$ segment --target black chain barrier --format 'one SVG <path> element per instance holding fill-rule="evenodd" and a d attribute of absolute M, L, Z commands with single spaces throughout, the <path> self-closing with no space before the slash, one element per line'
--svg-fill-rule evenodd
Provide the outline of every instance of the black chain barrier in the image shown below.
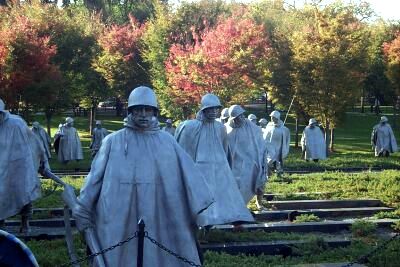
<path fill-rule="evenodd" d="M 167 248 L 165 246 L 158 242 L 156 240 L 149 236 L 147 231 L 145 231 L 145 238 L 147 238 L 150 242 L 154 244 L 162 250 L 163 250 L 169 254 L 186 263 L 190 265 L 191 266 L 202 267 L 202 265 L 197 264 L 183 257 Z"/>
<path fill-rule="evenodd" d="M 61 265 L 58 267 L 72 266 L 79 263 L 90 260 L 91 259 L 95 257 L 106 253 L 120 246 L 121 246 L 135 238 L 139 238 L 139 231 L 136 231 L 133 236 L 130 237 L 123 241 L 119 242 L 116 244 L 110 247 L 97 252 L 85 257 L 83 257 L 74 261 Z M 172 251 L 151 237 L 149 236 L 147 231 L 144 232 L 144 237 L 147 238 L 150 242 L 154 244 L 162 250 L 175 257 L 183 262 L 189 264 L 187 265 L 198 267 L 202 267 L 202 265 L 197 264 L 187 259 Z"/>
<path fill-rule="evenodd" d="M 133 236 L 132 236 L 128 238 L 123 241 L 121 241 L 114 245 L 110 247 L 97 252 L 85 257 L 83 257 L 75 261 L 70 262 L 59 266 L 60 267 L 68 266 L 72 266 L 79 263 L 90 260 L 91 259 L 95 257 L 106 253 L 120 246 L 121 246 L 135 238 L 138 238 L 138 231 L 136 231 Z"/>
<path fill-rule="evenodd" d="M 360 257 L 356 260 L 347 264 L 342 266 L 343 267 L 350 267 L 357 263 L 362 264 L 367 263 L 368 259 L 369 258 L 373 255 L 385 248 L 392 242 L 397 238 L 400 236 L 400 233 L 397 233 L 389 239 L 384 242 L 380 245 L 366 254 Z"/>

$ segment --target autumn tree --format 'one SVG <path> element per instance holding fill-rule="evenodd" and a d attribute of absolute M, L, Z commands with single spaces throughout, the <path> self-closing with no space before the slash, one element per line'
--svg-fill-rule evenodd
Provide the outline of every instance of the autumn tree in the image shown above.
<path fill-rule="evenodd" d="M 41 26 L 34 23 L 25 13 L 25 7 L 15 7 L 10 11 L 5 12 L 1 15 L 7 16 L 7 23 L 3 23 L 0 31 L 0 35 L 5 42 L 0 47 L 0 68 L 2 68 L 1 83 L 1 93 L 6 100 L 8 107 L 15 110 L 19 107 L 19 103 L 23 102 L 24 114 L 27 117 L 29 109 L 38 109 L 57 100 L 57 81 L 60 80 L 60 72 L 57 66 L 53 64 L 52 60 L 56 53 L 56 46 L 51 44 L 49 35 L 43 33 Z"/>
<path fill-rule="evenodd" d="M 215 1 L 206 1 L 184 2 L 174 11 L 166 5 L 158 3 L 155 7 L 155 15 L 147 24 L 146 31 L 143 37 L 144 45 L 142 52 L 144 58 L 148 66 L 153 87 L 157 93 L 162 114 L 175 118 L 182 117 L 182 110 L 175 105 L 173 97 L 169 94 L 166 67 L 165 62 L 169 55 L 169 51 L 172 45 L 177 44 L 192 46 L 203 34 L 206 29 L 215 27 L 220 16 L 226 16 L 231 8 L 222 1 L 219 0 Z"/>
<path fill-rule="evenodd" d="M 140 51 L 141 44 L 141 40 L 145 27 L 137 21 L 134 17 L 130 16 L 130 21 L 122 25 L 113 24 L 105 28 L 98 37 L 97 41 L 102 50 L 92 64 L 95 69 L 104 79 L 112 90 L 114 96 L 125 98 L 134 87 L 144 84 L 149 84 L 149 77 L 145 66 L 144 66 Z"/>
<path fill-rule="evenodd" d="M 166 62 L 168 85 L 168 91 L 174 102 L 171 108 L 186 107 L 187 109 L 182 115 L 187 116 L 195 111 L 201 96 L 207 92 L 213 92 L 219 96 L 222 102 L 226 105 L 233 103 L 244 103 L 253 97 L 261 94 L 270 76 L 268 65 L 271 52 L 270 41 L 263 26 L 257 24 L 249 18 L 238 18 L 239 16 L 234 15 L 226 19 L 222 19 L 215 28 L 205 31 L 201 37 L 197 38 L 194 45 L 186 45 L 176 44 L 171 47 L 169 57 Z"/>
<path fill-rule="evenodd" d="M 292 37 L 293 65 L 293 87 L 297 99 L 309 115 L 315 117 L 324 124 L 329 142 L 331 130 L 342 120 L 347 108 L 352 105 L 359 97 L 364 76 L 367 43 L 368 36 L 365 31 L 365 25 L 359 20 L 351 7 L 336 4 L 328 6 L 321 10 L 313 6 L 314 21 L 300 31 L 296 31 Z M 329 147 L 333 149 L 333 141 Z"/>
<path fill-rule="evenodd" d="M 387 69 L 386 74 L 395 89 L 398 96 L 400 95 L 400 32 L 398 32 L 393 40 L 384 43 L 383 46 L 383 51 L 385 56 L 385 60 L 387 67 Z"/>

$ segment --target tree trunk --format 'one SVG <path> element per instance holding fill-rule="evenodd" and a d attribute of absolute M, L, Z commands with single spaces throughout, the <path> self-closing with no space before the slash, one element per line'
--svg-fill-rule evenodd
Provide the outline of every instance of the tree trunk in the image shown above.
<path fill-rule="evenodd" d="M 331 129 L 330 130 L 330 152 L 334 152 L 334 131 L 335 129 L 333 128 Z"/>
<path fill-rule="evenodd" d="M 93 130 L 95 121 L 96 105 L 92 104 L 91 108 L 90 109 L 89 127 L 90 135 L 94 134 L 93 133 Z"/>
<path fill-rule="evenodd" d="M 364 113 L 364 96 L 362 96 L 361 99 L 361 113 Z"/>
<path fill-rule="evenodd" d="M 326 154 L 328 157 L 330 150 L 329 152 L 330 140 L 330 124 L 329 120 L 326 120 L 325 123 L 325 134 L 326 150 Z"/>
<path fill-rule="evenodd" d="M 269 102 L 268 98 L 268 94 L 269 93 L 265 92 L 265 107 L 267 116 L 270 114 L 268 104 L 268 100 Z"/>
<path fill-rule="evenodd" d="M 47 132 L 50 137 L 52 136 L 51 133 L 51 124 L 50 126 L 51 122 L 52 114 L 51 110 L 47 109 L 46 109 L 45 113 L 46 119 Z"/>
<path fill-rule="evenodd" d="M 299 122 L 298 115 L 296 115 L 295 122 L 295 148 L 298 148 L 299 146 Z"/>

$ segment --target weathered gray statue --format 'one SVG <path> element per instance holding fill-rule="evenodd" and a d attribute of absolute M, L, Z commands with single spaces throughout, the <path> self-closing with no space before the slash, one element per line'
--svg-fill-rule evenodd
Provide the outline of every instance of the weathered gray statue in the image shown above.
<path fill-rule="evenodd" d="M 166 126 L 162 128 L 162 130 L 167 132 L 173 136 L 175 135 L 175 129 L 172 124 L 172 120 L 171 119 L 167 119 L 166 122 Z"/>
<path fill-rule="evenodd" d="M 44 147 L 47 159 L 50 159 L 51 157 L 51 149 L 50 151 L 51 145 L 51 139 L 47 132 L 40 126 L 39 122 L 36 121 L 32 123 L 32 127 L 31 129 L 36 136 L 37 136 L 43 145 L 43 147 Z"/>
<path fill-rule="evenodd" d="M 66 122 L 61 128 L 57 134 L 59 135 L 58 160 L 63 163 L 67 163 L 72 160 L 79 160 L 83 159 L 83 156 L 81 142 L 77 130 L 73 126 L 74 121 L 71 117 L 67 117 Z"/>
<path fill-rule="evenodd" d="M 268 151 L 267 158 L 268 166 L 271 168 L 268 170 L 274 169 L 278 175 L 281 175 L 283 171 L 283 161 L 287 156 L 289 152 L 290 140 L 290 133 L 288 128 L 284 126 L 283 122 L 280 119 L 280 114 L 278 111 L 274 111 L 270 114 L 271 120 L 267 125 L 264 131 L 263 136 L 266 146 L 266 150 Z"/>
<path fill-rule="evenodd" d="M 257 124 L 257 119 L 256 115 L 252 114 L 249 114 L 248 117 L 248 121 L 249 119 L 252 123 Z"/>
<path fill-rule="evenodd" d="M 102 127 L 102 124 L 100 120 L 97 120 L 96 122 L 96 126 L 93 130 L 92 140 L 90 146 L 90 148 L 92 152 L 92 157 L 94 157 L 100 148 L 102 140 L 109 134 L 109 131 L 106 129 Z"/>
<path fill-rule="evenodd" d="M 375 156 L 380 157 L 384 157 L 382 156 L 388 157 L 392 153 L 397 152 L 397 143 L 392 129 L 390 125 L 388 124 L 388 120 L 386 116 L 382 116 L 379 124 L 375 125 L 372 132 L 371 137 L 371 143 L 375 152 Z"/>
<path fill-rule="evenodd" d="M 326 144 L 325 140 L 324 135 L 315 118 L 310 118 L 308 126 L 305 127 L 302 135 L 301 142 L 302 149 L 303 155 L 305 160 L 312 160 L 316 162 L 321 159 L 322 160 L 326 159 Z"/>
<path fill-rule="evenodd" d="M 253 221 L 253 218 L 248 210 L 239 190 L 237 182 L 232 173 L 228 160 L 230 158 L 229 145 L 225 126 L 216 120 L 217 115 L 221 106 L 218 97 L 212 94 L 205 94 L 201 100 L 201 109 L 198 113 L 196 119 L 183 122 L 178 127 L 175 136 L 178 142 L 183 148 L 192 158 L 195 162 L 197 167 L 202 173 L 212 191 L 216 201 L 210 208 L 203 213 L 201 220 L 204 225 L 211 225 L 245 221 Z"/>
<path fill-rule="evenodd" d="M 223 108 L 220 114 L 220 117 L 216 119 L 218 121 L 222 123 L 223 124 L 224 124 L 228 121 L 229 115 L 229 113 L 228 108 Z"/>
<path fill-rule="evenodd" d="M 232 156 L 232 171 L 235 178 L 239 185 L 240 191 L 246 204 L 256 195 L 261 196 L 263 195 L 265 183 L 267 178 L 266 176 L 264 160 L 265 146 L 263 138 L 263 134 L 261 128 L 256 125 L 249 120 L 245 118 L 244 114 L 245 110 L 240 105 L 234 105 L 229 108 L 229 119 L 226 125 L 229 144 Z"/>
<path fill-rule="evenodd" d="M 156 97 L 153 91 L 149 87 L 140 86 L 131 92 L 128 102 L 128 119 L 125 128 L 112 133 L 106 136 L 91 166 L 91 170 L 86 178 L 77 203 L 73 210 L 73 215 L 80 230 L 92 228 L 97 236 L 101 248 L 107 248 L 134 235 L 137 228 L 137 223 L 141 218 L 145 222 L 148 235 L 178 254 L 200 265 L 198 252 L 196 246 L 195 230 L 199 215 L 206 211 L 213 202 L 213 198 L 204 179 L 196 168 L 193 161 L 176 142 L 170 134 L 160 130 L 157 119 L 158 109 Z M 137 257 L 137 241 L 133 240 L 102 255 L 106 266 L 128 266 L 133 265 Z M 164 266 L 168 267 L 183 266 L 181 261 L 146 241 L 144 252 L 144 266 Z"/>
<path fill-rule="evenodd" d="M 36 138 L 23 120 L 18 116 L 10 114 L 5 108 L 4 102 L 0 99 L 0 191 L 0 222 L 3 223 L 5 219 L 20 213 L 22 217 L 22 224 L 21 231 L 26 231 L 28 228 L 28 221 L 31 211 L 31 202 L 40 197 L 40 180 L 38 179 L 37 170 L 34 164 L 33 153 L 31 147 L 31 137 Z"/>
<path fill-rule="evenodd" d="M 264 118 L 261 118 L 259 121 L 259 126 L 263 129 L 267 126 L 268 122 L 268 120 Z"/>

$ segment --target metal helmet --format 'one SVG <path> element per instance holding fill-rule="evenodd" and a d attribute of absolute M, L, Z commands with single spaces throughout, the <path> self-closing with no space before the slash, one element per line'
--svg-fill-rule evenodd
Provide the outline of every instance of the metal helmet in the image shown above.
<path fill-rule="evenodd" d="M 32 126 L 36 128 L 40 126 L 39 122 L 35 121 L 32 123 Z"/>
<path fill-rule="evenodd" d="M 380 122 L 388 122 L 388 118 L 386 116 L 382 116 L 380 120 Z"/>
<path fill-rule="evenodd" d="M 171 124 L 172 124 L 172 120 L 171 119 L 167 119 L 166 122 L 166 123 Z"/>
<path fill-rule="evenodd" d="M 74 122 L 73 118 L 69 117 L 67 117 L 65 121 L 67 122 L 65 123 L 70 123 Z"/>
<path fill-rule="evenodd" d="M 270 116 L 275 118 L 280 119 L 280 112 L 275 110 L 272 112 L 271 112 Z"/>
<path fill-rule="evenodd" d="M 257 120 L 257 119 L 256 115 L 252 114 L 251 113 L 248 117 L 249 120 Z"/>
<path fill-rule="evenodd" d="M 315 118 L 310 118 L 309 121 L 309 125 L 316 124 L 317 124 L 317 122 Z"/>
<path fill-rule="evenodd" d="M 128 108 L 135 106 L 141 105 L 150 106 L 156 108 L 158 111 L 157 98 L 154 92 L 151 88 L 144 86 L 140 86 L 135 88 L 134 88 L 130 94 L 128 100 Z"/>
<path fill-rule="evenodd" d="M 222 106 L 219 99 L 216 95 L 209 93 L 205 95 L 204 95 L 201 100 L 201 111 L 207 108 L 216 107 L 220 107 Z"/>
<path fill-rule="evenodd" d="M 223 110 L 222 108 L 220 119 L 227 119 L 229 116 L 229 110 L 228 108 L 224 108 Z"/>
<path fill-rule="evenodd" d="M 264 126 L 268 124 L 268 120 L 264 119 L 266 118 L 261 118 L 259 121 L 259 125 Z"/>
<path fill-rule="evenodd" d="M 246 111 L 239 105 L 232 105 L 229 109 L 229 117 L 234 118 L 235 118 L 244 113 Z"/>
<path fill-rule="evenodd" d="M 5 105 L 2 99 L 0 99 L 0 112 L 5 111 Z"/>
<path fill-rule="evenodd" d="M 101 120 L 96 120 L 96 124 L 95 122 L 96 125 L 101 125 L 102 124 Z"/>

